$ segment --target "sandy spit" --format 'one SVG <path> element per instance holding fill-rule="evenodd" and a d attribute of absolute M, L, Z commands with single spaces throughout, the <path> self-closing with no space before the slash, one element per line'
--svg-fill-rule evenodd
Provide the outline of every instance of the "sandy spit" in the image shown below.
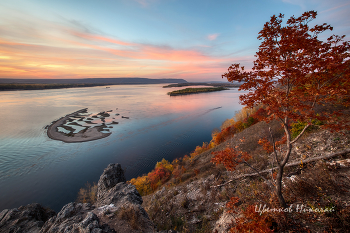
<path fill-rule="evenodd" d="M 100 139 L 108 136 L 112 133 L 104 133 L 100 132 L 101 128 L 102 127 L 97 127 L 89 128 L 84 132 L 85 131 L 81 131 L 78 133 L 74 134 L 71 136 L 69 136 L 63 133 L 59 132 L 58 131 L 57 127 L 61 126 L 63 124 L 71 117 L 77 116 L 79 113 L 83 113 L 87 111 L 87 108 L 83 108 L 85 109 L 82 109 L 67 115 L 54 122 L 48 127 L 47 132 L 48 137 L 52 139 L 62 141 L 68 143 L 73 143 L 90 141 Z"/>

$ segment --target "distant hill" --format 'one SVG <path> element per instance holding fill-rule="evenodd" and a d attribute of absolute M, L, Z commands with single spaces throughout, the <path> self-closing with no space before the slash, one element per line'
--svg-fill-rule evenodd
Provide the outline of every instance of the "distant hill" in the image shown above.
<path fill-rule="evenodd" d="M 108 85 L 129 84 L 151 84 L 174 83 L 187 83 L 187 81 L 183 79 L 156 79 L 140 78 L 134 77 L 136 78 L 97 78 L 75 79 L 0 79 L 0 84 L 100 84 L 98 85 L 104 84 Z"/>

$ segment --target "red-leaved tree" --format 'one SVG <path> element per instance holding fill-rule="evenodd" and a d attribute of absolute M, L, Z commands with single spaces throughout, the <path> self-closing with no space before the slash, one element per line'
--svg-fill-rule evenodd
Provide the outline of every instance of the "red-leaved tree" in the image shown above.
<path fill-rule="evenodd" d="M 252 107 L 262 104 L 267 111 L 267 116 L 263 119 L 267 122 L 276 118 L 283 126 L 285 137 L 285 150 L 281 152 L 277 151 L 275 143 L 271 133 L 272 149 L 274 159 L 277 163 L 277 174 L 274 189 L 281 206 L 286 206 L 282 193 L 282 179 L 284 168 L 289 159 L 293 146 L 307 128 L 317 120 L 324 123 L 323 127 L 328 127 L 334 130 L 349 128 L 348 121 L 338 118 L 342 115 L 342 111 L 325 112 L 319 115 L 314 109 L 319 105 L 342 105 L 349 106 L 349 92 L 350 88 L 349 73 L 350 62 L 349 47 L 349 41 L 344 41 L 345 36 L 332 36 L 324 41 L 318 39 L 319 34 L 333 29 L 329 24 L 323 24 L 310 27 L 309 22 L 316 18 L 317 11 L 304 12 L 299 18 L 291 17 L 283 27 L 282 22 L 284 15 L 272 16 L 270 21 L 265 24 L 258 37 L 262 42 L 256 55 L 257 58 L 251 71 L 245 71 L 243 66 L 239 64 L 233 64 L 228 68 L 228 72 L 222 75 L 229 81 L 245 82 L 240 86 L 240 90 L 245 90 L 250 92 L 240 96 L 240 102 L 248 107 Z M 224 162 L 230 170 L 233 166 L 230 161 L 236 162 L 240 161 L 241 153 L 227 151 L 223 153 L 218 153 L 215 162 Z M 291 135 L 291 123 L 300 121 L 306 123 L 302 131 L 293 139 Z M 244 154 L 243 160 L 247 158 Z"/>

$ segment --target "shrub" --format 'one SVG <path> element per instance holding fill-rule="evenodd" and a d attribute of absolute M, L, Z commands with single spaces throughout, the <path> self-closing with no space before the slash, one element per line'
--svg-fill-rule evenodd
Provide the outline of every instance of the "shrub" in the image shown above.
<path fill-rule="evenodd" d="M 95 182 L 91 185 L 88 181 L 85 186 L 85 188 L 80 188 L 80 190 L 79 190 L 76 202 L 85 203 L 89 203 L 93 204 L 96 202 L 97 198 L 97 185 Z"/>
<path fill-rule="evenodd" d="M 117 214 L 119 218 L 128 222 L 133 229 L 137 230 L 142 228 L 144 224 L 144 223 L 142 220 L 140 210 L 136 209 L 133 207 L 121 207 L 117 213 Z"/>
<path fill-rule="evenodd" d="M 141 195 L 147 195 L 152 193 L 161 185 L 168 181 L 174 169 L 173 165 L 163 158 L 161 162 L 157 162 L 155 169 L 146 175 L 132 179 L 128 182 L 136 186 L 136 188 L 140 194 Z"/>
<path fill-rule="evenodd" d="M 291 124 L 291 135 L 293 139 L 297 137 L 302 131 L 308 123 L 306 122 L 297 121 L 297 122 Z M 309 132 L 315 128 L 315 126 L 323 125 L 322 124 L 322 122 L 316 119 L 315 119 L 311 121 L 312 126 L 308 128 L 307 128 L 306 132 Z"/>

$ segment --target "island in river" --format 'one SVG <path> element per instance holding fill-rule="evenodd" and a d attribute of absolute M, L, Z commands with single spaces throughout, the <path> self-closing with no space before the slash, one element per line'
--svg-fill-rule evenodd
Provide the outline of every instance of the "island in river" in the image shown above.
<path fill-rule="evenodd" d="M 170 84 L 162 87 L 165 88 L 179 87 L 190 86 L 205 86 L 218 87 L 222 87 L 235 88 L 240 87 L 241 83 L 237 83 L 219 82 L 180 82 L 178 83 Z"/>
<path fill-rule="evenodd" d="M 208 87 L 204 88 L 187 88 L 170 92 L 168 92 L 168 95 L 173 96 L 184 95 L 193 94 L 209 92 L 220 91 L 225 90 L 229 90 L 229 88 L 221 87 Z"/>
<path fill-rule="evenodd" d="M 71 113 L 51 123 L 51 125 L 47 126 L 47 134 L 49 138 L 56 140 L 62 141 L 68 143 L 73 143 L 90 141 L 100 139 L 106 137 L 110 135 L 109 129 L 114 127 L 110 125 L 114 125 L 120 123 L 114 120 L 120 114 L 116 113 L 113 113 L 113 110 L 106 111 L 95 114 L 87 112 L 87 108 Z M 129 119 L 129 117 L 121 116 L 121 118 Z"/>

